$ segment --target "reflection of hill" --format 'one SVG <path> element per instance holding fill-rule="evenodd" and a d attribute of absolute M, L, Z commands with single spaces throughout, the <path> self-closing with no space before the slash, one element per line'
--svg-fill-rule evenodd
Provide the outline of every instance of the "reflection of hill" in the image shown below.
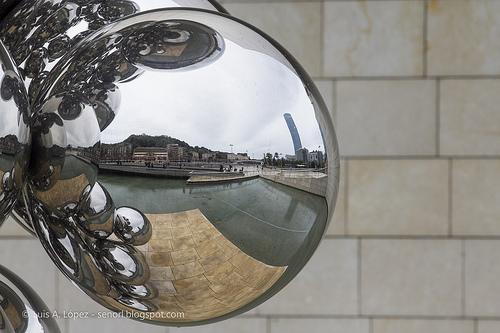
<path fill-rule="evenodd" d="M 165 135 L 161 136 L 151 136 L 144 134 L 140 135 L 132 135 L 120 144 L 126 143 L 127 144 L 131 144 L 133 149 L 140 147 L 154 147 L 167 148 L 168 145 L 172 144 L 176 144 L 187 149 L 195 151 L 199 153 L 206 153 L 213 152 L 209 149 L 204 147 L 195 146 L 194 148 L 184 141 Z"/>

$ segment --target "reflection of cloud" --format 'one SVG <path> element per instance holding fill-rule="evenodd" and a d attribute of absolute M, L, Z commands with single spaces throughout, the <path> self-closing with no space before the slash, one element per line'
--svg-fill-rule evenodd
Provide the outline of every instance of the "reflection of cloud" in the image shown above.
<path fill-rule="evenodd" d="M 122 141 L 131 134 L 168 135 L 186 141 L 192 146 L 199 145 L 215 150 L 229 151 L 229 144 L 235 144 L 235 151 L 247 151 L 256 158 L 260 158 L 264 152 L 293 153 L 293 147 L 287 126 L 283 118 L 283 113 L 287 112 L 293 115 L 305 147 L 312 149 L 323 145 L 318 125 L 316 121 L 313 106 L 301 82 L 289 68 L 267 55 L 243 49 L 234 43 L 226 40 L 225 54 L 217 61 L 209 66 L 193 70 L 169 72 L 147 72 L 132 82 L 119 85 L 122 95 L 122 107 L 112 125 L 103 132 L 103 143 L 114 143 Z"/>
<path fill-rule="evenodd" d="M 134 0 L 139 6 L 142 12 L 143 11 L 160 8 L 177 7 L 191 7 L 202 8 L 212 10 L 216 9 L 207 1 L 193 0 L 146 0 L 140 1 Z"/>
<path fill-rule="evenodd" d="M 9 135 L 18 135 L 19 128 L 18 121 L 18 109 L 13 101 L 3 102 L 5 101 L 0 101 L 0 138 L 5 137 Z"/>

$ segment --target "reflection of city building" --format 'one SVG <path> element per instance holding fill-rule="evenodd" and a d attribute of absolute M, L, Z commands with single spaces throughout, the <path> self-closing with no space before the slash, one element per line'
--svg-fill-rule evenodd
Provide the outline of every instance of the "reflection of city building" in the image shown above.
<path fill-rule="evenodd" d="M 250 160 L 250 158 L 247 153 L 239 153 L 236 155 L 236 159 L 239 161 L 246 161 Z"/>
<path fill-rule="evenodd" d="M 247 153 L 212 152 L 206 148 L 194 147 L 176 143 L 166 143 L 162 140 L 156 140 L 152 137 L 140 138 L 132 137 L 123 142 L 115 144 L 103 144 L 99 155 L 101 162 L 108 162 L 143 161 L 173 162 L 172 163 L 180 162 L 184 163 L 197 162 L 237 163 L 238 162 L 251 160 Z"/>
<path fill-rule="evenodd" d="M 301 148 L 296 151 L 296 157 L 297 161 L 302 162 L 308 162 L 309 155 L 309 151 L 305 148 Z"/>
<path fill-rule="evenodd" d="M 313 151 L 308 154 L 308 161 L 309 163 L 313 163 L 317 166 L 321 166 L 323 165 L 324 157 L 323 153 L 320 151 Z"/>
<path fill-rule="evenodd" d="M 247 161 L 251 160 L 247 153 L 240 153 L 234 154 L 236 153 L 218 152 L 211 152 L 209 153 L 202 153 L 201 156 L 201 160 L 204 162 L 214 162 L 229 163 L 233 163 L 241 161 Z"/>
<path fill-rule="evenodd" d="M 215 161 L 216 157 L 216 153 L 212 153 L 212 152 L 210 153 L 202 153 L 202 161 L 207 162 L 211 162 Z"/>
<path fill-rule="evenodd" d="M 227 161 L 228 159 L 228 153 L 220 152 L 216 152 L 215 160 L 218 161 Z"/>
<path fill-rule="evenodd" d="M 292 117 L 290 113 L 284 113 L 284 118 L 286 122 L 290 132 L 292 139 L 294 148 L 294 152 L 296 152 L 302 148 L 302 145 L 298 130 Z"/>
<path fill-rule="evenodd" d="M 133 148 L 131 144 L 125 143 L 121 143 L 117 144 L 109 145 L 104 143 L 101 147 L 101 151 L 100 155 L 102 161 L 123 161 L 132 160 L 133 154 Z"/>
<path fill-rule="evenodd" d="M 92 162 L 95 163 L 99 163 L 100 159 L 100 154 L 101 150 L 99 142 L 93 145 L 95 146 L 84 148 L 86 147 L 73 147 L 69 145 L 65 148 L 60 147 L 54 144 L 49 150 L 51 151 L 51 156 L 63 156 L 69 154 L 74 155 Z"/>
<path fill-rule="evenodd" d="M 144 161 L 161 162 L 165 162 L 169 161 L 169 156 L 167 148 L 155 147 L 139 147 L 134 150 L 133 159 L 137 161 Z"/>
<path fill-rule="evenodd" d="M 169 144 L 167 145 L 168 159 L 171 161 L 180 161 L 187 160 L 188 158 L 186 149 L 177 144 Z"/>
<path fill-rule="evenodd" d="M 195 162 L 200 160 L 200 155 L 199 153 L 195 151 L 191 151 L 189 155 L 190 155 L 190 161 Z"/>

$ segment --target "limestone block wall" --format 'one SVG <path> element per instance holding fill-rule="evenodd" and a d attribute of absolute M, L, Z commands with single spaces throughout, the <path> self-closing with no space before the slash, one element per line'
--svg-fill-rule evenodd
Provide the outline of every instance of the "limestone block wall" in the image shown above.
<path fill-rule="evenodd" d="M 180 332 L 303 333 L 500 333 L 500 0 L 327 0 L 323 1 L 267 0 L 225 0 L 224 4 L 230 12 L 260 27 L 285 45 L 304 65 L 320 87 L 335 119 L 342 158 L 341 193 L 328 235 L 311 261 L 291 285 L 265 304 L 239 318 L 201 328 L 173 329 L 152 326 L 147 329 L 132 322 L 111 320 L 60 320 L 64 332 Z M 99 307 L 80 295 L 54 268 L 38 243 L 13 226 L 7 226 L 0 241 L 0 262 L 12 268 L 32 284 L 54 309 L 98 311 Z"/>

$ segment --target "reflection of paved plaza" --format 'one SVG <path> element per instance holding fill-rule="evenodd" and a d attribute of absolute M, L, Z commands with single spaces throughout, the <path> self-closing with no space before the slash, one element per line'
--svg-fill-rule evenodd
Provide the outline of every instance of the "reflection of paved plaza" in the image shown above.
<path fill-rule="evenodd" d="M 151 282 L 159 291 L 159 297 L 153 301 L 160 311 L 170 312 L 174 311 L 184 312 L 185 316 L 181 321 L 205 320 L 229 313 L 254 300 L 270 288 L 285 272 L 286 268 L 267 265 L 247 255 L 222 235 L 206 218 L 198 209 L 179 213 L 147 215 L 153 226 L 153 235 L 151 241 L 140 249 L 145 254 L 151 270 Z"/>
<path fill-rule="evenodd" d="M 201 321 L 223 316 L 260 300 L 262 295 L 275 292 L 288 279 L 294 276 L 307 257 L 302 255 L 315 237 L 321 237 L 328 212 L 324 198 L 263 179 L 248 180 L 236 183 L 205 185 L 188 185 L 182 180 L 104 175 L 99 179 L 109 191 L 117 207 L 132 206 L 146 214 L 152 223 L 153 234 L 149 243 L 139 248 L 145 256 L 151 272 L 150 283 L 158 289 L 158 296 L 151 301 L 161 313 L 183 312 L 184 318 L 165 318 L 165 321 L 176 321 L 180 324 L 195 321 Z M 43 201 L 51 202 L 60 207 L 78 198 L 92 175 L 76 169 L 72 174 L 57 182 L 48 191 L 38 193 Z"/>
<path fill-rule="evenodd" d="M 312 233 L 322 233 L 328 212 L 325 199 L 293 188 L 262 179 L 256 179 L 235 183 L 204 185 L 187 185 L 185 180 L 109 175 L 100 175 L 99 179 L 108 190 L 117 206 L 129 206 L 137 208 L 146 214 L 167 214 L 198 209 L 222 235 L 251 257 L 272 266 L 289 266 L 305 241 Z"/>

